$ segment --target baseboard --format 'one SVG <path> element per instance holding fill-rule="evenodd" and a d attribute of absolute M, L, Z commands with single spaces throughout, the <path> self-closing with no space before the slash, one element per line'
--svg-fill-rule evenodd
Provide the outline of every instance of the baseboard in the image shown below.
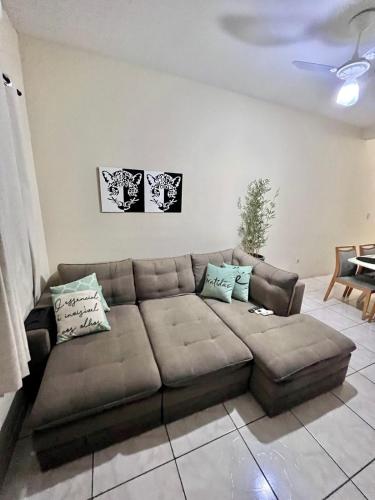
<path fill-rule="evenodd" d="M 27 401 L 23 389 L 20 389 L 15 395 L 3 425 L 0 432 L 0 491 L 2 486 L 16 442 L 18 438 L 27 409 Z"/>

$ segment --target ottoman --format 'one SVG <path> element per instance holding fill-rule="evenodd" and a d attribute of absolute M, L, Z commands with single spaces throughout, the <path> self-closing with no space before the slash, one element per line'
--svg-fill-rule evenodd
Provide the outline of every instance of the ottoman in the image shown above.
<path fill-rule="evenodd" d="M 303 314 L 297 314 L 287 317 L 270 316 L 266 317 L 248 313 L 250 304 L 237 301 L 227 304 L 208 298 L 207 303 L 250 349 L 254 358 L 252 374 L 250 378 L 250 389 L 270 417 L 278 414 L 304 401 L 340 385 L 344 381 L 352 350 L 356 348 L 354 343 L 343 334 L 310 316 Z"/>

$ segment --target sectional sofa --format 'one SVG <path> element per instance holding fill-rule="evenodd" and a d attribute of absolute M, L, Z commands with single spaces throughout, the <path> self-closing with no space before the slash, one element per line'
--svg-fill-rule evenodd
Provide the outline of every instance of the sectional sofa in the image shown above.
<path fill-rule="evenodd" d="M 169 422 L 250 390 L 268 414 L 272 416 L 342 383 L 355 345 L 345 336 L 310 316 L 300 314 L 304 286 L 295 275 L 255 259 L 237 248 L 206 254 L 194 254 L 165 259 L 127 260 L 97 264 L 61 264 L 49 281 L 36 308 L 48 310 L 52 306 L 48 286 L 74 281 L 95 271 L 111 310 L 107 314 L 112 331 L 89 335 L 52 347 L 51 332 L 46 329 L 30 330 L 28 336 L 35 366 L 41 366 L 48 359 L 38 394 L 31 415 L 34 446 L 42 469 L 50 468 L 161 424 Z M 208 262 L 216 265 L 229 264 L 253 266 L 248 304 L 234 300 L 230 304 L 200 297 Z M 264 317 L 247 312 L 253 302 L 274 310 L 274 316 Z"/>

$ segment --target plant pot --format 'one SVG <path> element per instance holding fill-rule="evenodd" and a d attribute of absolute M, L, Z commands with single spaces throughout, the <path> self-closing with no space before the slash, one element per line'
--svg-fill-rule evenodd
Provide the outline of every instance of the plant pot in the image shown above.
<path fill-rule="evenodd" d="M 260 254 L 251 253 L 252 256 L 257 259 L 263 261 L 265 261 L 265 256 L 264 256 Z"/>

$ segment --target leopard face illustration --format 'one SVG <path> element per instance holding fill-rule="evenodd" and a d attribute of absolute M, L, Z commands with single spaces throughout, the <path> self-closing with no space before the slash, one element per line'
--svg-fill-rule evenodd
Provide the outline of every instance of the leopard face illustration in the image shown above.
<path fill-rule="evenodd" d="M 102 175 L 106 183 L 109 196 L 108 200 L 109 200 L 116 204 L 119 210 L 125 212 L 131 209 L 132 206 L 139 201 L 139 187 L 143 177 L 141 173 L 132 174 L 125 169 L 121 169 L 112 173 L 105 170 L 102 171 Z"/>
<path fill-rule="evenodd" d="M 155 204 L 159 210 L 165 212 L 169 210 L 173 204 L 177 203 L 178 188 L 181 182 L 181 176 L 177 176 L 173 177 L 170 174 L 162 173 L 155 176 L 147 173 L 147 180 L 150 186 L 151 194 L 151 202 Z"/>

